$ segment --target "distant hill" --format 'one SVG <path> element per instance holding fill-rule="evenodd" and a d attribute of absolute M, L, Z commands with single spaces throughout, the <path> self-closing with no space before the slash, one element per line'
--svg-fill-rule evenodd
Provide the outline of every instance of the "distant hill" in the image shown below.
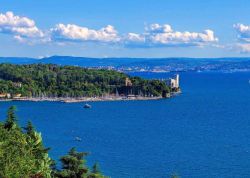
<path fill-rule="evenodd" d="M 30 58 L 0 57 L 0 63 L 25 64 L 35 64 L 39 63 L 44 64 L 70 65 L 76 66 L 98 68 L 108 68 L 117 70 L 125 72 L 136 72 L 140 71 L 159 72 L 164 72 L 203 71 L 225 71 L 229 72 L 240 71 L 250 71 L 250 58 L 211 58 L 213 59 L 205 58 L 156 58 L 158 59 L 150 58 L 92 58 L 82 57 L 60 56 L 54 56 L 40 59 Z"/>
<path fill-rule="evenodd" d="M 145 59 L 122 58 L 93 58 L 79 57 L 61 56 L 51 56 L 53 57 L 45 58 L 41 59 L 40 61 L 47 64 L 50 63 L 64 65 L 74 65 L 88 67 L 97 67 L 104 66 L 102 67 L 112 66 L 116 67 L 120 65 L 123 65 L 128 64 L 132 62 L 141 61 Z"/>
<path fill-rule="evenodd" d="M 0 57 L 0 63 L 5 63 L 20 64 L 30 64 L 35 63 L 39 60 L 37 59 L 31 58 L 15 57 Z"/>
<path fill-rule="evenodd" d="M 0 57 L 0 63 L 4 63 L 21 64 L 33 64 L 37 63 L 48 64 L 70 65 L 74 65 L 78 66 L 89 67 L 110 66 L 116 66 L 128 64 L 132 62 L 138 62 L 143 61 L 146 59 L 122 58 L 93 58 L 81 57 L 61 56 L 51 56 L 53 57 L 48 57 L 40 59 L 32 58 L 12 57 Z"/>

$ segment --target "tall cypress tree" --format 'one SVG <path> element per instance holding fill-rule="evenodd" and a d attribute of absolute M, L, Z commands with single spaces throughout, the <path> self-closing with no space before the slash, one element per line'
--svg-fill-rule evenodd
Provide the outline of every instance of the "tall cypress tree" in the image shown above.
<path fill-rule="evenodd" d="M 48 154 L 49 148 L 45 148 L 42 141 L 41 133 L 38 133 L 33 126 L 31 122 L 32 121 L 28 121 L 27 126 L 23 129 L 25 130 L 27 135 L 26 140 L 28 144 L 31 149 L 31 151 L 36 159 L 35 165 L 36 165 L 38 170 L 39 168 L 41 172 L 46 172 L 46 173 L 50 172 L 51 174 L 51 164 L 53 163 L 51 159 L 49 158 Z M 49 176 L 51 175 L 46 175 Z"/>
<path fill-rule="evenodd" d="M 92 172 L 92 173 L 96 174 L 100 174 L 101 173 L 100 168 L 98 163 L 96 163 L 93 165 Z"/>
<path fill-rule="evenodd" d="M 15 114 L 16 108 L 15 106 L 11 106 L 8 110 L 7 114 L 7 118 L 4 124 L 4 128 L 8 130 L 9 130 L 14 127 L 16 126 L 17 118 Z"/>
<path fill-rule="evenodd" d="M 27 135 L 31 136 L 35 131 L 34 127 L 31 121 L 29 121 L 28 120 L 27 125 L 24 129 L 26 131 Z"/>
<path fill-rule="evenodd" d="M 84 178 L 87 174 L 88 170 L 85 164 L 85 160 L 84 157 L 88 155 L 87 153 L 83 152 L 77 152 L 75 148 L 73 148 L 69 151 L 68 155 L 61 157 L 60 162 L 61 160 L 62 166 L 62 170 L 61 170 L 56 173 L 56 177 L 63 178 Z"/>
<path fill-rule="evenodd" d="M 92 168 L 92 171 L 88 174 L 87 178 L 108 178 L 106 176 L 102 175 L 100 168 L 98 163 L 95 163 Z"/>

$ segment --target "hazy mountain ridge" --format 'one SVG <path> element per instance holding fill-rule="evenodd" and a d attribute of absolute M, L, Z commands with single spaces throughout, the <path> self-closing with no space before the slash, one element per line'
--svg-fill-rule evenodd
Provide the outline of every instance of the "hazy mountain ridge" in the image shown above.
<path fill-rule="evenodd" d="M 150 58 L 92 58 L 82 57 L 60 56 L 53 56 L 49 57 L 40 59 L 33 58 L 11 57 L 0 57 L 0 63 L 26 64 L 40 63 L 47 64 L 51 63 L 55 64 L 64 65 L 71 65 L 84 67 L 99 68 L 106 68 L 113 69 L 125 72 L 173 72 L 177 71 L 181 72 L 190 71 L 195 71 L 199 72 L 206 71 L 221 71 L 225 72 L 244 71 L 250 71 L 250 58 L 195 58 L 156 58 L 158 59 Z"/>

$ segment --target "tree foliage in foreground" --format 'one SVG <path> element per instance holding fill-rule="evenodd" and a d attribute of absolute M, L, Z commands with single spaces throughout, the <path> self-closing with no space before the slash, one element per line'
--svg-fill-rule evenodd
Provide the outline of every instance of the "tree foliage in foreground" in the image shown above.
<path fill-rule="evenodd" d="M 84 159 L 88 154 L 84 152 L 77 152 L 75 148 L 73 148 L 69 151 L 68 155 L 63 156 L 60 160 L 62 164 L 62 170 L 60 170 L 55 173 L 55 177 L 62 178 L 105 178 L 105 176 L 103 176 L 99 168 L 97 163 L 94 165 L 92 170 L 89 170 L 86 165 L 85 163 L 85 159 Z"/>
<path fill-rule="evenodd" d="M 60 160 L 62 164 L 62 169 L 56 169 L 56 167 L 53 160 L 49 157 L 48 152 L 49 149 L 44 147 L 42 140 L 41 133 L 38 133 L 34 128 L 31 122 L 28 122 L 26 127 L 22 129 L 17 122 L 17 118 L 15 114 L 15 107 L 10 107 L 8 111 L 7 116 L 5 122 L 0 122 L 0 177 L 3 178 L 67 178 L 104 178 L 104 177 L 95 165 L 93 170 L 91 170 L 85 165 L 85 156 L 88 154 L 81 152 L 77 152 L 74 148 L 69 151 L 68 155 L 63 156 Z"/>

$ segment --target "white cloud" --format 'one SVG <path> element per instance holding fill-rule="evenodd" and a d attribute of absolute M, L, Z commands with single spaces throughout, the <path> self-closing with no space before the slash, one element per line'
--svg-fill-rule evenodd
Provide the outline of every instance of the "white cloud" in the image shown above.
<path fill-rule="evenodd" d="M 151 24 L 150 27 L 146 27 L 146 31 L 153 33 L 169 33 L 173 31 L 171 26 L 167 24 L 162 25 L 158 24 Z"/>
<path fill-rule="evenodd" d="M 185 31 L 185 32 L 174 31 L 170 25 L 164 24 L 166 25 L 153 24 L 148 27 L 146 27 L 145 32 L 142 34 L 129 33 L 126 37 L 125 40 L 125 44 L 130 45 L 138 45 L 142 47 L 154 47 L 175 46 L 202 46 L 210 44 L 218 41 L 218 37 L 215 37 L 214 32 L 211 30 L 206 30 L 202 33 L 192 32 Z"/>
<path fill-rule="evenodd" d="M 248 26 L 243 24 L 237 23 L 239 24 L 236 24 L 233 26 L 236 30 L 238 34 L 238 39 L 246 42 L 250 42 L 250 26 Z"/>
<path fill-rule="evenodd" d="M 52 40 L 56 41 L 87 42 L 112 43 L 125 44 L 125 46 L 148 47 L 174 46 L 203 46 L 212 43 L 217 42 L 219 39 L 215 37 L 214 32 L 210 30 L 206 30 L 202 33 L 190 32 L 182 32 L 174 31 L 170 25 L 164 24 L 166 25 L 153 24 L 145 28 L 145 32 L 141 34 L 134 33 L 130 33 L 120 36 L 113 26 L 109 25 L 99 30 L 90 29 L 86 27 L 82 27 L 77 25 L 71 24 L 57 24 L 56 27 L 51 29 L 51 36 Z"/>
<path fill-rule="evenodd" d="M 250 53 L 250 27 L 249 25 L 245 25 L 240 23 L 236 24 L 233 25 L 233 26 L 236 31 L 238 35 L 238 40 L 239 42 L 233 45 L 232 49 L 233 49 L 239 52 L 244 53 Z"/>
<path fill-rule="evenodd" d="M 36 26 L 35 21 L 29 18 L 16 15 L 12 12 L 7 12 L 4 14 L 0 14 L 0 33 L 11 34 L 13 38 L 20 42 L 31 43 L 40 43 L 55 42 L 58 44 L 67 44 L 67 42 L 83 42 L 106 43 L 116 43 L 116 45 L 123 45 L 127 47 L 160 47 L 183 46 L 203 46 L 208 45 L 215 46 L 218 39 L 214 34 L 213 30 L 205 30 L 202 32 L 191 32 L 187 31 L 181 32 L 173 30 L 171 26 L 167 24 L 162 25 L 158 24 L 151 24 L 150 26 L 146 27 L 144 32 L 140 34 L 131 32 L 127 34 L 119 35 L 117 30 L 113 26 L 109 25 L 100 29 L 91 29 L 87 27 L 75 25 L 76 24 L 65 24 L 61 23 L 50 29 L 46 31 L 41 30 Z M 242 33 L 250 35 L 249 31 L 250 27 L 247 27 L 241 24 L 241 25 L 234 26 Z"/>
<path fill-rule="evenodd" d="M 144 43 L 145 42 L 145 38 L 144 35 L 142 35 L 134 33 L 128 33 L 128 35 L 127 35 L 125 40 L 130 41 L 137 43 Z"/>
<path fill-rule="evenodd" d="M 15 16 L 13 12 L 7 12 L 4 14 L 0 13 L 0 33 L 5 33 L 14 35 L 14 38 L 18 40 L 19 41 L 23 41 L 27 40 L 31 38 L 33 39 L 37 38 L 41 38 L 45 37 L 45 35 L 41 30 L 37 28 L 34 21 L 26 17 L 21 17 L 16 15 Z"/>
<path fill-rule="evenodd" d="M 241 53 L 250 53 L 250 44 L 248 43 L 238 43 L 231 48 L 235 50 L 236 50 Z"/>
<path fill-rule="evenodd" d="M 71 41 L 88 42 L 101 42 L 105 43 L 116 42 L 120 41 L 120 36 L 119 38 L 118 33 L 113 26 L 109 25 L 99 30 L 95 30 L 87 28 L 88 27 L 83 27 L 72 24 L 66 24 L 68 25 L 61 24 L 57 24 L 55 28 L 50 29 L 51 33 L 52 39 L 58 41 L 56 40 L 62 41 L 67 40 Z"/>

